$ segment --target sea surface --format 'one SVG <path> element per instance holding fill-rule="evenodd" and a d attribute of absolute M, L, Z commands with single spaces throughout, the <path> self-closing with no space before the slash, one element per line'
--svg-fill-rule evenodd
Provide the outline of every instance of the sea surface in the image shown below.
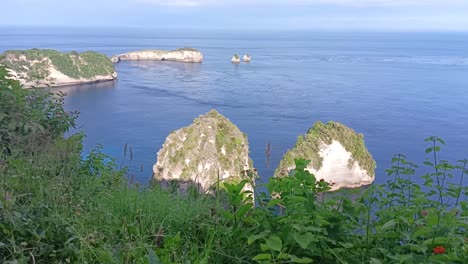
<path fill-rule="evenodd" d="M 150 179 L 157 152 L 170 132 L 190 124 L 194 118 L 214 108 L 227 117 L 249 136 L 251 156 L 263 179 L 270 177 L 282 156 L 295 142 L 299 134 L 305 133 L 317 121 L 338 121 L 365 135 L 365 143 L 377 162 L 376 181 L 382 184 L 386 179 L 385 169 L 389 168 L 391 156 L 401 152 L 414 162 L 422 162 L 426 156 L 424 139 L 435 134 L 447 141 L 440 158 L 454 162 L 468 156 L 468 33 L 383 33 L 238 31 L 176 31 L 141 29 L 24 28 L 0 28 L 0 52 L 10 49 L 49 48 L 63 51 L 81 51 L 92 50 L 110 55 L 141 49 L 172 49 L 180 47 L 195 47 L 204 53 L 204 63 L 192 64 L 168 62 L 122 62 L 116 65 L 118 81 L 53 89 L 67 92 L 66 109 L 80 111 L 78 131 L 86 132 L 85 152 L 102 143 L 106 152 L 125 165 L 130 165 L 136 181 L 145 184 Z M 252 57 L 251 63 L 231 64 L 230 59 L 234 53 L 242 55 L 248 52 Z M 129 146 L 125 161 L 123 151 L 125 144 L 132 147 L 132 160 L 129 164 Z M 271 159 L 268 167 L 265 149 L 267 144 L 271 144 Z"/>

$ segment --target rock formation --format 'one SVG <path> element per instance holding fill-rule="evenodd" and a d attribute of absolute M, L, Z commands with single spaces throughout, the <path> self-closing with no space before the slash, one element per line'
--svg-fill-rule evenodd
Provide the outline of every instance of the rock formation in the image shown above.
<path fill-rule="evenodd" d="M 331 190 L 336 190 L 342 188 L 355 188 L 371 184 L 374 181 L 376 164 L 371 155 L 366 148 L 362 134 L 358 134 L 353 130 L 337 122 L 330 122 L 326 124 L 318 122 L 304 135 L 299 136 L 294 148 L 288 151 L 284 156 L 275 172 L 275 176 L 279 177 L 288 175 L 289 171 L 294 168 L 294 158 L 303 158 L 311 160 L 307 168 L 312 173 L 316 176 L 317 180 L 323 179 L 327 182 L 332 183 Z"/>
<path fill-rule="evenodd" d="M 236 54 L 232 56 L 234 57 L 231 58 L 231 62 L 234 63 L 240 63 L 240 57 Z"/>
<path fill-rule="evenodd" d="M 114 80 L 117 76 L 113 64 L 106 55 L 90 51 L 81 53 L 74 52 L 64 53 L 48 49 L 33 49 L 29 50 L 10 50 L 0 55 L 0 64 L 5 65 L 12 77 L 18 80 L 24 88 L 39 87 L 60 86 L 76 84 L 92 83 L 93 82 Z"/>
<path fill-rule="evenodd" d="M 217 187 L 219 182 L 238 182 L 244 179 L 250 179 L 247 172 L 253 169 L 253 163 L 249 157 L 249 148 L 246 134 L 242 133 L 237 127 L 226 118 L 215 110 L 211 110 L 207 114 L 197 117 L 192 124 L 188 126 L 173 132 L 167 137 L 165 142 L 157 154 L 157 161 L 153 168 L 154 175 L 153 178 L 163 186 L 168 186 L 169 183 L 176 183 L 178 187 L 182 192 L 186 191 L 187 187 L 192 185 L 198 187 L 200 192 L 209 192 Z M 252 184 L 247 184 L 244 189 L 253 191 Z"/>
<path fill-rule="evenodd" d="M 167 61 L 188 62 L 199 63 L 203 61 L 203 54 L 199 51 L 195 49 L 191 48 L 181 48 L 174 50 L 170 51 L 164 50 L 145 50 L 130 52 L 118 55 L 116 55 L 111 58 L 112 62 L 116 63 L 120 61 L 131 60 L 146 60 L 163 61 Z"/>
<path fill-rule="evenodd" d="M 250 62 L 251 60 L 251 56 L 247 54 L 246 53 L 243 57 L 243 61 L 246 62 Z"/>

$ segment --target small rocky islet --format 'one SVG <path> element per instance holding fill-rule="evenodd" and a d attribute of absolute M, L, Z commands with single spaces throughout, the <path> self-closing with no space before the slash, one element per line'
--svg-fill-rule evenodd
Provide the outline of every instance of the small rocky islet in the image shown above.
<path fill-rule="evenodd" d="M 112 62 L 116 63 L 120 61 L 124 61 L 131 60 L 129 61 L 142 60 L 165 61 L 187 62 L 190 63 L 199 63 L 203 61 L 203 54 L 196 49 L 192 48 L 181 48 L 174 50 L 147 50 L 135 51 L 112 56 L 111 59 Z"/>
<path fill-rule="evenodd" d="M 217 188 L 219 183 L 224 182 L 237 183 L 246 179 L 249 183 L 243 189 L 253 191 L 253 178 L 253 162 L 249 155 L 249 147 L 247 135 L 229 120 L 214 109 L 207 113 L 198 117 L 188 126 L 172 132 L 166 139 L 162 147 L 157 154 L 157 161 L 153 168 L 153 179 L 166 188 L 169 184 L 176 187 L 184 193 L 191 186 L 198 188 L 200 192 L 210 192 Z"/>
<path fill-rule="evenodd" d="M 247 135 L 241 132 L 239 128 L 215 110 L 209 112 L 195 119 L 191 125 L 171 133 L 157 154 L 157 161 L 153 168 L 154 174 L 153 179 L 166 188 L 169 182 L 174 183 L 184 193 L 190 184 L 205 192 L 221 181 L 238 182 L 245 180 L 250 180 L 248 171 L 255 171 L 252 160 L 249 156 L 249 149 Z M 302 158 L 311 160 L 307 169 L 316 176 L 316 180 L 323 180 L 331 184 L 332 191 L 344 188 L 356 188 L 374 183 L 376 165 L 371 155 L 365 147 L 363 135 L 358 133 L 342 124 L 337 122 L 330 122 L 326 124 L 318 122 L 304 135 L 299 137 L 295 146 L 285 154 L 275 172 L 275 177 L 286 177 L 294 167 L 294 158 Z M 251 185 L 247 189 L 253 189 Z"/>
<path fill-rule="evenodd" d="M 294 167 L 294 159 L 299 158 L 304 158 L 311 161 L 306 168 L 319 180 L 323 180 L 331 184 L 331 190 L 337 190 L 343 188 L 356 188 L 372 184 L 375 178 L 375 173 L 376 163 L 366 147 L 364 141 L 364 136 L 356 132 L 352 129 L 340 123 L 331 121 L 325 124 L 321 122 L 317 122 L 308 131 L 305 135 L 300 135 L 294 147 L 285 154 L 279 164 L 275 172 L 275 177 L 282 177 L 287 176 Z"/>
<path fill-rule="evenodd" d="M 202 192 L 210 192 L 216 184 L 222 181 L 237 182 L 248 180 L 252 183 L 245 186 L 245 190 L 253 190 L 253 182 L 251 176 L 254 169 L 252 160 L 249 156 L 249 148 L 247 135 L 228 119 L 214 109 L 196 118 L 192 124 L 171 133 L 157 155 L 157 161 L 153 168 L 153 179 L 163 185 L 175 184 L 183 191 L 193 184 Z M 25 88 L 38 87 L 49 87 L 114 80 L 118 77 L 113 64 L 128 60 L 147 60 L 198 63 L 203 62 L 203 55 L 200 51 L 190 48 L 182 48 L 170 51 L 158 50 L 137 51 L 116 55 L 110 58 L 103 54 L 91 51 L 79 53 L 75 52 L 64 53 L 49 49 L 9 50 L 0 55 L 0 64 L 5 65 L 12 78 L 18 80 Z M 311 160 L 307 168 L 319 180 L 323 180 L 332 184 L 332 190 L 361 187 L 373 183 L 375 178 L 375 162 L 365 146 L 363 136 L 340 123 L 332 122 L 325 124 L 318 122 L 304 135 L 299 136 L 295 146 L 285 154 L 275 172 L 274 177 L 286 177 L 294 167 L 294 158 L 303 158 Z M 242 59 L 237 54 L 232 57 L 232 63 L 239 63 Z M 252 58 L 247 54 L 243 56 L 243 62 L 249 62 Z"/>

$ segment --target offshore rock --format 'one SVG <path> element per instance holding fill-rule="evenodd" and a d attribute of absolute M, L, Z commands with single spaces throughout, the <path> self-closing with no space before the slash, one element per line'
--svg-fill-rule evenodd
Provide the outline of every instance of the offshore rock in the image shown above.
<path fill-rule="evenodd" d="M 231 61 L 233 63 L 240 63 L 240 57 L 236 54 L 232 56 Z"/>
<path fill-rule="evenodd" d="M 164 187 L 168 187 L 171 184 L 176 184 L 178 189 L 182 192 L 186 192 L 189 186 L 195 186 L 201 192 L 211 192 L 217 188 L 221 182 L 237 183 L 243 180 L 251 180 L 248 172 L 253 169 L 253 163 L 249 157 L 249 149 L 247 136 L 243 133 L 231 122 L 227 118 L 220 114 L 216 110 L 212 110 L 207 113 L 196 118 L 191 125 L 185 127 L 173 132 L 167 137 L 165 142 L 157 154 L 157 161 L 153 168 L 153 179 L 158 182 Z M 253 184 L 247 184 L 243 189 L 253 191 Z"/>
<path fill-rule="evenodd" d="M 325 124 L 317 122 L 306 134 L 299 136 L 295 146 L 285 154 L 278 167 L 275 172 L 275 177 L 282 177 L 287 176 L 294 167 L 294 158 L 302 158 L 311 160 L 307 168 L 315 176 L 317 180 L 323 180 L 332 184 L 331 191 L 343 188 L 355 188 L 368 185 L 374 182 L 376 164 L 371 155 L 366 148 L 364 142 L 363 135 L 356 132 L 340 123 L 332 122 Z"/>
<path fill-rule="evenodd" d="M 203 61 L 203 54 L 199 51 L 195 49 L 191 48 L 181 48 L 169 51 L 165 50 L 145 50 L 130 52 L 122 54 L 116 55 L 111 58 L 112 62 L 116 63 L 120 61 L 133 60 L 143 60 L 166 61 L 186 62 L 195 63 L 199 63 Z"/>

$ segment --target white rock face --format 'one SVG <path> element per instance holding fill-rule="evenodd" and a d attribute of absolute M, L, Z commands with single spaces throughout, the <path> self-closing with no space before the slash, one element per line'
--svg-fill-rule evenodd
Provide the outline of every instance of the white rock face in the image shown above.
<path fill-rule="evenodd" d="M 180 48 L 182 49 L 171 50 L 173 51 L 161 50 L 146 50 L 130 52 L 118 55 L 116 55 L 111 58 L 112 62 L 116 63 L 120 61 L 131 60 L 144 60 L 167 61 L 188 62 L 195 63 L 199 63 L 203 61 L 203 54 L 199 51 L 195 49 L 189 48 Z"/>
<path fill-rule="evenodd" d="M 246 53 L 243 57 L 243 61 L 246 62 L 250 62 L 251 60 L 251 56 L 247 54 Z"/>
<path fill-rule="evenodd" d="M 43 80 L 27 81 L 23 78 L 17 78 L 23 86 L 24 88 L 39 87 L 54 87 L 71 85 L 91 83 L 98 82 L 115 80 L 117 77 L 117 73 L 115 72 L 109 75 L 100 75 L 90 78 L 82 78 L 76 79 L 68 76 L 57 70 L 54 66 L 50 66 L 47 70 L 51 73 Z M 19 76 L 16 72 L 9 70 L 10 74 L 13 76 Z"/>
<path fill-rule="evenodd" d="M 25 78 L 24 74 L 16 72 L 12 70 L 8 69 L 7 70 L 11 75 L 12 77 L 20 82 L 23 88 L 27 88 L 38 87 L 36 88 L 45 87 L 55 87 L 71 85 L 83 84 L 115 80 L 117 77 L 117 73 L 115 72 L 110 75 L 106 75 L 102 76 L 101 75 L 95 76 L 91 78 L 82 78 L 76 79 L 68 76 L 59 71 L 55 67 L 51 66 L 48 68 L 49 74 L 45 79 L 29 81 Z"/>
<path fill-rule="evenodd" d="M 231 58 L 231 62 L 234 63 L 240 63 L 240 57 L 239 57 L 235 55 Z"/>
<path fill-rule="evenodd" d="M 317 180 L 323 179 L 325 181 L 333 184 L 331 191 L 343 188 L 356 188 L 368 185 L 374 183 L 374 177 L 369 176 L 366 170 L 360 167 L 357 161 L 353 161 L 351 166 L 349 166 L 349 160 L 352 158 L 350 153 L 337 141 L 333 140 L 331 145 L 323 144 L 322 145 L 318 154 L 323 158 L 322 166 L 317 170 L 310 165 L 306 168 L 313 174 L 314 174 Z M 291 166 L 287 168 L 290 170 L 295 166 Z"/>
<path fill-rule="evenodd" d="M 167 137 L 165 142 L 157 154 L 157 161 L 153 168 L 153 178 L 163 186 L 167 186 L 169 182 L 177 182 L 180 190 L 184 191 L 190 185 L 198 187 L 201 192 L 209 192 L 217 187 L 219 182 L 238 182 L 244 179 L 249 179 L 246 172 L 253 169 L 253 165 L 249 155 L 249 150 L 247 136 L 226 118 L 214 110 L 211 111 L 195 119 L 193 123 L 188 126 L 173 132 Z M 245 190 L 253 190 L 253 185 L 246 185 Z"/>
<path fill-rule="evenodd" d="M 375 178 L 375 162 L 370 154 L 367 150 L 364 143 L 363 135 L 357 133 L 353 130 L 337 122 L 331 122 L 324 124 L 318 121 L 305 135 L 299 136 L 298 140 L 295 146 L 285 154 L 278 167 L 275 172 L 275 177 L 283 177 L 288 175 L 291 170 L 295 168 L 294 161 L 295 158 L 303 158 L 311 161 L 308 165 L 307 170 L 316 176 L 317 180 L 323 180 L 331 184 L 331 191 L 337 190 L 343 188 L 356 188 L 368 185 L 373 183 Z"/>

